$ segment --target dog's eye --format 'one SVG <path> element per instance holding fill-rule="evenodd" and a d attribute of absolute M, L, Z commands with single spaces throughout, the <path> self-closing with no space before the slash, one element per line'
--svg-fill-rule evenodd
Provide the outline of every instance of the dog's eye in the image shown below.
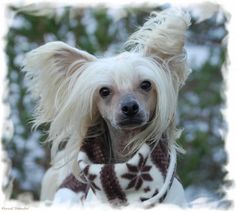
<path fill-rule="evenodd" d="M 144 81 L 140 84 L 140 88 L 146 91 L 149 91 L 151 89 L 151 85 L 152 86 L 150 81 Z"/>
<path fill-rule="evenodd" d="M 108 97 L 106 96 L 110 95 L 111 92 L 109 88 L 106 87 L 102 87 L 104 88 L 101 88 L 99 92 L 101 97 Z"/>

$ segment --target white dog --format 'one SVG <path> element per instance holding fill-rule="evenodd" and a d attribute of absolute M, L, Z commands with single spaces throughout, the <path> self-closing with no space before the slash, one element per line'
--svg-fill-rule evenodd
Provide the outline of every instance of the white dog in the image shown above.
<path fill-rule="evenodd" d="M 38 100 L 38 106 L 36 112 L 35 126 L 45 123 L 50 123 L 48 140 L 52 142 L 51 154 L 52 158 L 52 166 L 46 173 L 42 183 L 41 200 L 54 200 L 54 202 L 69 202 L 79 204 L 89 200 L 91 196 L 105 202 L 113 204 L 138 204 L 149 206 L 161 202 L 172 203 L 182 206 L 186 204 L 182 185 L 175 176 L 176 159 L 175 150 L 182 151 L 175 142 L 180 134 L 176 129 L 176 108 L 179 89 L 184 83 L 189 73 L 189 69 L 186 63 L 186 55 L 184 48 L 185 33 L 190 23 L 189 15 L 181 10 L 173 8 L 158 13 L 154 12 L 142 27 L 129 38 L 125 45 L 126 51 L 113 57 L 99 59 L 84 51 L 73 48 L 61 42 L 54 42 L 48 43 L 34 50 L 27 54 L 24 66 L 24 70 L 31 83 L 30 89 Z"/>

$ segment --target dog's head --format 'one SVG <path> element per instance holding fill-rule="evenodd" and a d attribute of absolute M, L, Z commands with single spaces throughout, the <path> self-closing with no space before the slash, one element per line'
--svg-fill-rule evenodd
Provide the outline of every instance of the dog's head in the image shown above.
<path fill-rule="evenodd" d="M 158 139 L 162 134 L 174 120 L 178 93 L 179 89 L 186 79 L 189 70 L 186 65 L 185 53 L 183 48 L 184 44 L 184 35 L 190 21 L 188 16 L 183 11 L 170 9 L 161 13 L 153 13 L 148 21 L 135 33 L 130 38 L 124 46 L 129 50 L 113 57 L 99 59 L 88 53 L 71 47 L 61 42 L 52 42 L 44 45 L 34 50 L 27 55 L 24 68 L 31 83 L 31 89 L 39 100 L 38 108 L 37 112 L 36 125 L 46 122 L 51 122 L 49 137 L 57 143 L 64 139 L 69 137 L 74 138 L 73 144 L 78 141 L 78 138 L 82 140 L 86 134 L 88 128 L 97 124 L 102 120 L 114 128 L 127 130 L 131 130 L 145 127 L 145 131 L 139 135 L 139 139 L 145 140 Z"/>

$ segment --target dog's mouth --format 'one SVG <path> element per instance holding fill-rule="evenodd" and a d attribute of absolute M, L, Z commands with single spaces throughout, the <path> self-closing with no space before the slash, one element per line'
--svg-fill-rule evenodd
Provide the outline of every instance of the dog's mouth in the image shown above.
<path fill-rule="evenodd" d="M 144 126 L 145 125 L 145 121 L 143 119 L 135 118 L 125 118 L 127 119 L 122 119 L 122 120 L 118 122 L 118 126 L 123 129 L 132 129 Z"/>

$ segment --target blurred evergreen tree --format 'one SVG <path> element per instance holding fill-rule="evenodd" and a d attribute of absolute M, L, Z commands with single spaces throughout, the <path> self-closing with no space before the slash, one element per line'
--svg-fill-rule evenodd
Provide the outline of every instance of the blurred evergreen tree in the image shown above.
<path fill-rule="evenodd" d="M 32 192 L 35 199 L 39 199 L 40 181 L 50 162 L 49 145 L 41 145 L 46 136 L 47 126 L 43 126 L 35 132 L 31 130 L 31 123 L 34 104 L 27 90 L 27 83 L 21 70 L 22 62 L 25 53 L 49 41 L 60 40 L 69 44 L 87 51 L 98 56 L 115 54 L 120 51 L 122 45 L 129 35 L 136 30 L 138 26 L 143 24 L 150 11 L 163 9 L 165 7 L 149 8 L 126 8 L 122 10 L 99 8 L 93 8 L 82 9 L 67 7 L 54 10 L 51 15 L 35 14 L 11 6 L 8 10 L 16 12 L 13 22 L 6 36 L 7 43 L 6 52 L 8 59 L 8 72 L 7 76 L 9 93 L 5 103 L 10 105 L 11 111 L 8 121 L 13 123 L 14 132 L 12 137 L 3 136 L 4 145 L 13 164 L 14 190 L 11 198 L 16 198 L 21 193 L 27 191 Z M 199 24 L 193 24 L 188 33 L 187 50 L 194 46 L 205 48 L 208 57 L 203 64 L 193 67 L 193 71 L 180 93 L 179 106 L 179 117 L 178 126 L 185 129 L 181 137 L 179 143 L 187 150 L 187 154 L 179 157 L 178 170 L 181 179 L 185 187 L 191 186 L 189 185 L 204 187 L 215 192 L 220 189 L 224 182 L 225 171 L 222 166 L 226 164 L 227 159 L 224 147 L 224 139 L 221 134 L 227 129 L 220 110 L 224 105 L 222 77 L 221 70 L 226 54 L 226 47 L 221 43 L 226 33 L 225 26 L 226 18 L 216 22 L 216 17 L 211 18 Z"/>

